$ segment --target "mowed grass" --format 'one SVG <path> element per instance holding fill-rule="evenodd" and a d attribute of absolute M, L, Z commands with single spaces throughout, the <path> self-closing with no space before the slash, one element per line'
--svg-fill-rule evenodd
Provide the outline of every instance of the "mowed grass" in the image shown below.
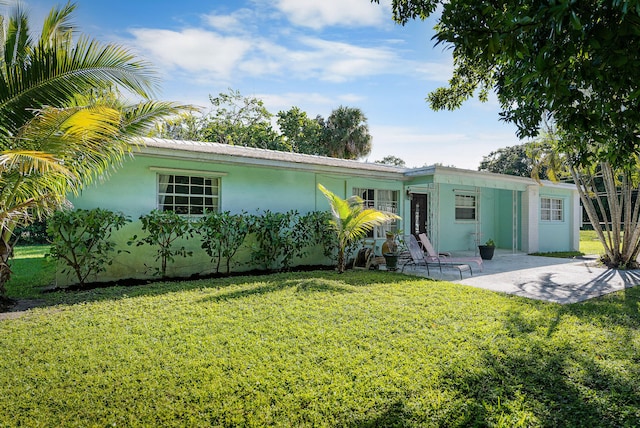
<path fill-rule="evenodd" d="M 386 272 L 309 272 L 106 288 L 79 292 L 39 293 L 53 281 L 53 262 L 42 257 L 47 247 L 21 247 L 13 262 L 14 276 L 8 287 L 10 297 L 40 298 L 46 306 L 0 321 L 0 426 L 348 426 L 449 426 L 602 426 L 640 426 L 640 289 L 634 288 L 583 303 L 563 306 L 494 293 L 456 284 L 428 280 Z"/>
<path fill-rule="evenodd" d="M 43 245 L 33 245 L 31 246 L 19 246 L 14 249 L 14 256 L 10 261 L 10 265 L 12 272 L 11 278 L 6 285 L 8 296 L 15 299 L 40 299 L 44 297 L 41 294 L 42 289 L 52 285 L 54 281 L 55 273 L 55 261 L 44 256 L 49 252 L 49 246 Z"/>
<path fill-rule="evenodd" d="M 580 252 L 591 255 L 593 254 L 600 255 L 604 254 L 604 248 L 602 244 L 599 240 L 597 236 L 595 231 L 591 230 L 580 230 Z"/>
<path fill-rule="evenodd" d="M 426 280 L 387 272 L 351 271 L 341 275 L 333 272 L 311 272 L 122 287 L 71 293 L 53 293 L 50 301 L 66 302 L 29 311 L 19 318 L 0 321 L 0 426 L 251 426 L 255 427 L 468 426 L 637 426 L 640 422 L 640 289 L 631 289 L 585 303 L 564 306 L 508 296 L 451 283 Z"/>

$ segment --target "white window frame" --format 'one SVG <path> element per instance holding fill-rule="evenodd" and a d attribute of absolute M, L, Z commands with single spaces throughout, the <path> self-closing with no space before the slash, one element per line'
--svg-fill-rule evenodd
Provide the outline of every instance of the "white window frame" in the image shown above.
<path fill-rule="evenodd" d="M 540 198 L 540 217 L 541 221 L 548 222 L 564 222 L 564 199 L 545 196 Z"/>
<path fill-rule="evenodd" d="M 456 222 L 461 222 L 474 223 L 478 221 L 478 195 L 475 193 L 459 192 L 455 192 L 454 197 L 454 218 Z M 472 212 L 473 218 L 459 218 L 458 216 L 459 210 L 466 210 L 463 212 Z"/>
<path fill-rule="evenodd" d="M 193 171 L 174 170 L 157 168 L 156 181 L 157 186 L 156 193 L 157 209 L 161 211 L 173 211 L 178 214 L 190 217 L 200 217 L 207 211 L 220 211 L 220 199 L 221 179 L 220 175 L 209 174 Z"/>
<path fill-rule="evenodd" d="M 352 190 L 353 194 L 363 199 L 365 208 L 374 208 L 379 210 L 398 214 L 400 202 L 400 190 L 367 188 L 354 187 Z M 376 239 L 384 238 L 388 231 L 396 233 L 398 229 L 398 221 L 394 220 L 381 226 L 378 226 L 368 233 L 368 237 Z"/>

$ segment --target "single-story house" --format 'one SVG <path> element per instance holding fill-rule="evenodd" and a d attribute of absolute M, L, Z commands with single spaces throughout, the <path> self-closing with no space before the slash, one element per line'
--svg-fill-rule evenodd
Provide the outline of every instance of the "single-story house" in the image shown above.
<path fill-rule="evenodd" d="M 426 232 L 438 251 L 473 251 L 479 243 L 492 238 L 498 247 L 524 253 L 578 250 L 581 209 L 577 192 L 573 185 L 544 182 L 539 183 L 532 179 L 439 166 L 403 168 L 379 164 L 203 142 L 156 139 L 144 139 L 144 144 L 134 150 L 133 155 L 107 179 L 87 187 L 71 201 L 76 208 L 89 209 L 97 207 L 122 212 L 134 221 L 118 233 L 116 241 L 124 245 L 132 235 L 141 233 L 138 218 L 154 209 L 197 215 L 208 209 L 235 213 L 263 211 L 282 212 L 294 209 L 301 213 L 328 210 L 327 198 L 317 189 L 320 183 L 341 197 L 360 195 L 367 205 L 398 213 L 403 219 L 387 227 L 404 234 Z M 144 266 L 153 263 L 153 254 L 148 246 L 127 248 L 130 254 L 120 254 L 101 280 L 150 276 Z M 201 271 L 208 257 L 177 259 L 172 272 L 178 276 Z M 372 232 L 381 245 L 384 240 L 384 227 Z"/>

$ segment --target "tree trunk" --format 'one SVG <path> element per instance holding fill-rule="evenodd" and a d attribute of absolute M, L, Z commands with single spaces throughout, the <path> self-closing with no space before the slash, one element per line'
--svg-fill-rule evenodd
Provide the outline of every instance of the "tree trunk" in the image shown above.
<path fill-rule="evenodd" d="M 611 268 L 627 268 L 637 266 L 637 259 L 640 248 L 640 223 L 638 217 L 640 213 L 640 198 L 636 198 L 635 205 L 633 199 L 632 176 L 624 171 L 614 170 L 609 163 L 601 163 L 600 168 L 605 188 L 605 198 L 600 197 L 594 183 L 593 176 L 586 171 L 570 166 L 570 171 L 576 185 L 585 210 L 594 229 L 605 250 L 604 262 Z M 600 223 L 600 219 L 594 205 L 594 198 L 597 203 L 604 221 L 604 229 Z M 609 212 L 611 217 L 606 217 Z"/>
<path fill-rule="evenodd" d="M 344 273 L 345 269 L 345 253 L 344 248 L 339 248 L 338 252 L 337 263 L 337 269 L 338 273 Z"/>
<path fill-rule="evenodd" d="M 7 240 L 3 234 L 0 238 L 0 297 L 5 296 L 6 292 L 5 284 L 7 283 L 10 278 L 12 272 L 8 263 L 10 257 L 12 253 L 12 247 L 11 243 Z"/>

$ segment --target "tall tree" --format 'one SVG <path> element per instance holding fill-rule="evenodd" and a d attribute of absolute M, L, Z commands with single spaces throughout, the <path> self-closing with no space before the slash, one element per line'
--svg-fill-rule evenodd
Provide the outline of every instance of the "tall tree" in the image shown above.
<path fill-rule="evenodd" d="M 176 105 L 149 101 L 156 82 L 155 74 L 149 64 L 138 60 L 125 48 L 113 44 L 103 45 L 84 36 L 74 43 L 71 17 L 76 5 L 69 3 L 51 10 L 45 20 L 39 38 L 31 38 L 29 18 L 18 5 L 9 16 L 0 16 L 2 35 L 0 46 L 0 293 L 4 294 L 4 285 L 11 273 L 8 263 L 14 241 L 13 230 L 18 225 L 27 224 L 37 217 L 45 216 L 66 203 L 67 192 L 77 192 L 86 183 L 103 174 L 129 150 L 132 137 L 144 134 L 154 120 L 179 111 Z M 143 101 L 135 105 L 122 105 L 112 94 L 117 87 L 142 97 Z"/>
<path fill-rule="evenodd" d="M 571 146 L 565 142 L 560 145 L 561 139 L 571 138 L 561 130 L 554 128 L 547 128 L 533 145 L 532 153 L 534 162 L 533 177 L 540 178 L 540 172 L 545 170 L 547 177 L 553 180 L 570 180 L 576 184 L 584 209 L 595 232 L 604 247 L 604 254 L 601 260 L 607 265 L 613 267 L 637 267 L 640 250 L 640 183 L 640 161 L 636 156 L 634 165 L 625 164 L 615 167 L 611 162 L 603 161 L 587 165 L 577 163 L 571 159 L 578 156 L 577 151 L 559 148 Z"/>
<path fill-rule="evenodd" d="M 227 93 L 222 92 L 215 96 L 208 96 L 212 106 L 208 113 L 202 114 L 193 111 L 167 120 L 155 130 L 154 135 L 164 138 L 185 139 L 204 141 L 233 145 L 278 150 L 289 150 L 279 133 L 272 128 L 271 120 L 273 116 L 264 105 L 263 101 L 256 97 L 244 96 L 237 90 L 229 89 Z"/>
<path fill-rule="evenodd" d="M 318 121 L 308 117 L 307 113 L 294 106 L 287 111 L 281 111 L 276 115 L 278 116 L 277 123 L 285 143 L 292 152 L 316 155 L 320 155 L 324 153 L 321 143 L 323 129 Z"/>
<path fill-rule="evenodd" d="M 495 91 L 501 106 L 501 119 L 516 124 L 519 137 L 536 137 L 544 120 L 551 120 L 563 133 L 554 149 L 561 154 L 567 169 L 575 172 L 597 168 L 606 176 L 623 174 L 622 182 L 631 185 L 634 172 L 637 168 L 640 140 L 640 81 L 636 78 L 640 63 L 640 7 L 635 0 L 534 1 L 508 0 L 500 1 L 456 0 L 393 0 L 393 18 L 402 25 L 413 19 L 425 19 L 438 10 L 440 14 L 435 29 L 435 42 L 452 48 L 454 69 L 449 85 L 429 94 L 428 101 L 433 109 L 455 109 L 476 93 L 481 100 L 486 100 L 490 91 Z M 635 236 L 640 230 L 628 228 L 636 223 L 636 211 L 628 204 L 623 206 L 624 216 L 617 215 L 614 206 L 612 222 L 619 222 L 626 217 L 625 235 Z M 635 245 L 633 240 L 627 244 L 613 245 L 610 266 L 625 265 L 631 252 L 622 257 L 620 247 Z M 588 204 L 588 194 L 579 188 L 583 204 Z M 611 227 L 613 235 L 622 227 L 619 223 Z M 609 186 L 613 189 L 616 180 L 610 177 Z"/>
<path fill-rule="evenodd" d="M 326 156 L 347 159 L 356 159 L 368 155 L 371 150 L 372 137 L 369 133 L 367 119 L 361 109 L 352 107 L 340 106 L 332 112 L 325 121 L 320 117 L 316 118 L 324 129 L 322 143 Z"/>
<path fill-rule="evenodd" d="M 530 145 L 528 142 L 523 144 L 501 148 L 484 156 L 478 168 L 479 171 L 485 171 L 495 173 L 518 176 L 525 177 L 531 177 L 533 167 L 531 158 L 528 152 Z"/>
<path fill-rule="evenodd" d="M 166 119 L 157 123 L 155 127 L 151 132 L 152 136 L 156 136 L 164 138 L 179 140 L 200 141 L 204 140 L 203 131 L 203 123 L 205 118 L 197 112 L 192 110 Z"/>
<path fill-rule="evenodd" d="M 271 123 L 273 116 L 265 107 L 263 101 L 255 97 L 246 97 L 236 90 L 229 89 L 228 93 L 220 93 L 217 97 L 209 96 L 213 108 L 206 114 L 202 115 L 192 112 L 167 120 L 156 129 L 154 135 L 165 138 L 190 139 L 259 148 L 349 159 L 356 159 L 370 154 L 372 137 L 369 133 L 366 115 L 358 108 L 340 106 L 326 119 L 319 115 L 314 119 L 308 118 L 307 113 L 294 106 L 286 111 L 281 111 L 276 115 L 279 132 L 273 129 Z"/>
<path fill-rule="evenodd" d="M 213 108 L 205 122 L 205 126 L 203 130 L 203 136 L 206 141 L 210 141 L 241 146 L 279 150 L 283 148 L 281 138 L 271 125 L 272 114 L 266 108 L 262 100 L 255 97 L 245 97 L 238 91 L 229 89 L 228 93 L 219 93 L 218 97 L 209 96 Z"/>
<path fill-rule="evenodd" d="M 434 37 L 437 43 L 452 47 L 454 70 L 448 87 L 440 88 L 428 95 L 428 101 L 434 109 L 455 109 L 476 93 L 485 100 L 491 90 L 495 90 L 502 109 L 501 118 L 517 125 L 520 137 L 532 137 L 538 135 L 542 118 L 549 117 L 565 132 L 577 138 L 560 142 L 560 148 L 577 149 L 578 161 L 589 163 L 595 158 L 617 165 L 630 161 L 637 152 L 640 118 L 640 82 L 637 78 L 637 70 L 640 65 L 640 8 L 635 0 L 597 0 L 541 2 L 530 0 L 479 1 L 475 0 L 393 0 L 393 18 L 402 24 L 416 18 L 423 19 L 441 10 Z"/>

